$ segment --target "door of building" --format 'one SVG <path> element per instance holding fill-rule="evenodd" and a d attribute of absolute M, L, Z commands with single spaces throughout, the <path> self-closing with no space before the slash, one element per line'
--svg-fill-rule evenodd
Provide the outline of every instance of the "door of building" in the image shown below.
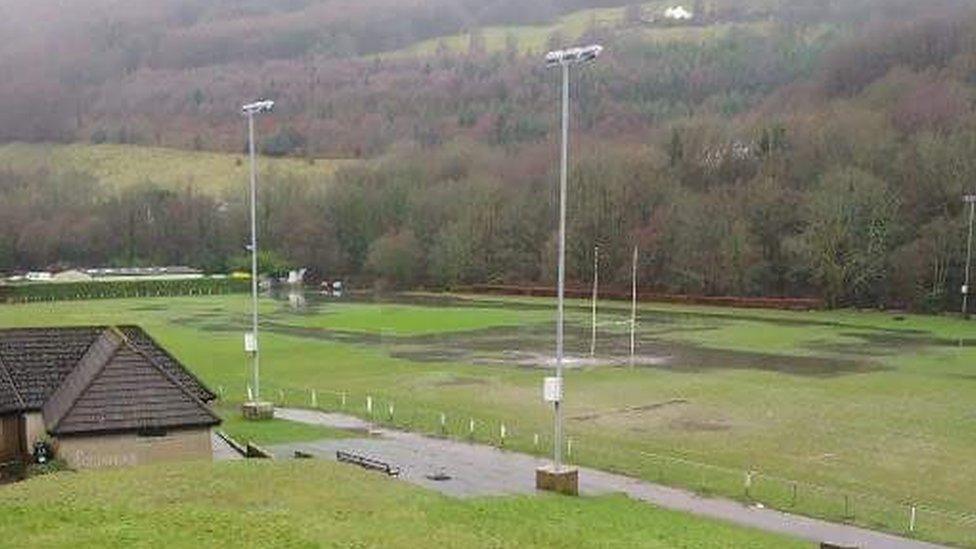
<path fill-rule="evenodd" d="M 27 455 L 27 449 L 25 445 L 25 436 L 26 428 L 25 421 L 22 415 L 16 414 L 17 415 L 0 416 L 0 463 L 4 463 L 21 459 Z"/>

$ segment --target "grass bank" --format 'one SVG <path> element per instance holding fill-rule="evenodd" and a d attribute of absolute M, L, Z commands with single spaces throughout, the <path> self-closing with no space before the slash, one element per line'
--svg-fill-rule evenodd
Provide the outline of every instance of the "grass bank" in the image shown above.
<path fill-rule="evenodd" d="M 294 462 L 195 463 L 97 472 L 57 473 L 0 489 L 0 535 L 22 547 L 128 547 L 132 546 L 207 547 L 598 547 L 693 548 L 744 547 L 765 548 L 810 547 L 797 541 L 656 508 L 621 497 L 569 498 L 557 496 L 455 500 L 377 475 L 333 463 L 303 460 Z"/>

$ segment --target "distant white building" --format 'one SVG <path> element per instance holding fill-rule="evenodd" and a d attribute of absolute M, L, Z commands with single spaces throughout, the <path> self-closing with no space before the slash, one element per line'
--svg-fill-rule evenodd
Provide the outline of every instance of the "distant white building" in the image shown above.
<path fill-rule="evenodd" d="M 49 281 L 53 279 L 53 274 L 49 272 L 43 271 L 33 271 L 26 274 L 26 280 L 31 281 Z"/>
<path fill-rule="evenodd" d="M 679 6 L 668 7 L 664 13 L 664 18 L 675 20 L 685 21 L 693 19 L 694 15 L 692 12 L 679 5 Z"/>
<path fill-rule="evenodd" d="M 93 277 L 87 273 L 76 269 L 72 269 L 63 271 L 53 274 L 52 280 L 58 282 L 75 282 L 90 281 Z"/>
<path fill-rule="evenodd" d="M 200 270 L 184 266 L 166 266 L 162 267 L 134 267 L 112 268 L 99 268 L 88 269 L 83 272 L 94 279 L 102 281 L 135 280 L 175 280 L 204 278 L 204 273 Z"/>
<path fill-rule="evenodd" d="M 290 270 L 287 280 L 287 284 L 292 285 L 299 285 L 303 284 L 305 275 L 308 269 L 303 268 L 296 270 Z"/>

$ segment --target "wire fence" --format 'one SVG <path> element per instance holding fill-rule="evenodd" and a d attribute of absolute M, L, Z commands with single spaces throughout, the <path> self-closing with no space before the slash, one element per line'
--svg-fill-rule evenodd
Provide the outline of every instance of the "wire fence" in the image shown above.
<path fill-rule="evenodd" d="M 908 499 L 898 500 L 860 490 L 847 490 L 784 478 L 761 471 L 718 466 L 674 456 L 641 451 L 609 450 L 605 441 L 591 441 L 570 432 L 565 441 L 564 456 L 567 463 L 582 465 L 693 491 L 699 494 L 720 496 L 737 500 L 750 505 L 760 505 L 792 513 L 884 531 L 904 536 L 966 547 L 976 547 L 976 514 L 941 508 L 934 504 Z M 266 383 L 264 396 L 279 406 L 313 409 L 355 415 L 378 425 L 435 436 L 480 443 L 539 456 L 548 456 L 552 453 L 553 436 L 549 426 L 516 421 L 501 415 L 472 414 L 467 410 L 445 406 L 434 407 L 412 401 L 403 401 L 382 392 L 357 392 L 304 388 Z"/>

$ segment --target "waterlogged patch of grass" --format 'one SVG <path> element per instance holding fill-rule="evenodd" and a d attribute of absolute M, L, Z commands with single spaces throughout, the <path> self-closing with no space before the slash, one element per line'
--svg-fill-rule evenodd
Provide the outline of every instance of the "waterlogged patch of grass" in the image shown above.
<path fill-rule="evenodd" d="M 317 460 L 276 462 L 192 463 L 95 472 L 59 473 L 0 489 L 0 533 L 20 547 L 127 547 L 135 545 L 178 547 L 296 547 L 313 546 L 374 547 L 588 547 L 704 548 L 737 547 L 774 548 L 811 547 L 795 540 L 657 508 L 621 497 L 571 498 L 553 496 L 456 500 L 352 467 Z"/>

